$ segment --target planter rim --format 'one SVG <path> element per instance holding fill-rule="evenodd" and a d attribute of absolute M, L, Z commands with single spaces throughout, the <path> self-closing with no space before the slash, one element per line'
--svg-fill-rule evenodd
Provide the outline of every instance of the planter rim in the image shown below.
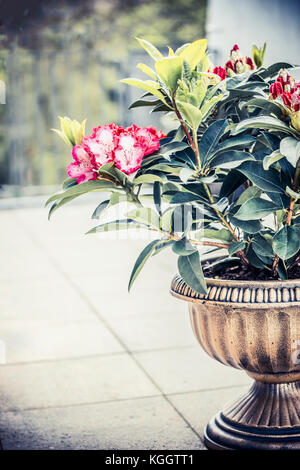
<path fill-rule="evenodd" d="M 185 281 L 177 274 L 172 281 L 170 292 L 173 296 L 177 297 L 189 302 L 197 302 L 206 303 L 206 302 L 231 306 L 240 306 L 252 308 L 253 307 L 269 308 L 300 306 L 300 279 L 267 281 L 229 280 L 206 278 L 208 290 L 207 294 L 199 294 L 187 285 Z"/>

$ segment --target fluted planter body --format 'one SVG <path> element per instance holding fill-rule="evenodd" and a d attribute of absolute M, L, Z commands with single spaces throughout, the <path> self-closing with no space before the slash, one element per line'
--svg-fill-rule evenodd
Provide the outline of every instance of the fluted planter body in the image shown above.
<path fill-rule="evenodd" d="M 207 295 L 201 295 L 192 290 L 178 275 L 174 277 L 170 291 L 175 296 L 189 302 L 190 319 L 195 336 L 204 350 L 212 357 L 226 365 L 245 370 L 254 380 L 252 388 L 242 398 L 226 406 L 208 425 L 205 431 L 205 440 L 207 447 L 217 449 L 300 449 L 300 280 L 286 281 L 230 281 L 207 279 L 208 291 Z"/>

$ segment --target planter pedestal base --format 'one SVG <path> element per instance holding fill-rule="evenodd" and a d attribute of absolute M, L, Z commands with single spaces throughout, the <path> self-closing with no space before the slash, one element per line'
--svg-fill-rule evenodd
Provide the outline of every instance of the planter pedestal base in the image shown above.
<path fill-rule="evenodd" d="M 300 381 L 285 383 L 267 383 L 255 381 L 251 389 L 240 399 L 226 406 L 224 410 L 215 416 L 206 428 L 204 437 L 206 446 L 210 449 L 219 450 L 230 449 L 275 450 L 300 450 Z"/>

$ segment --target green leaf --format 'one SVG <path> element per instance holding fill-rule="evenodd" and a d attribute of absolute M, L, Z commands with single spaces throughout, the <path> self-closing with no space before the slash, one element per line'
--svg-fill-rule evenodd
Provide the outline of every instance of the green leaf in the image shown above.
<path fill-rule="evenodd" d="M 150 93 L 154 96 L 160 99 L 163 103 L 169 107 L 169 106 L 166 101 L 163 94 L 158 90 L 156 86 L 148 81 L 144 81 L 139 79 L 130 78 L 126 78 L 121 80 L 121 82 L 130 85 L 144 90 Z"/>
<path fill-rule="evenodd" d="M 252 241 L 252 245 L 254 250 L 256 254 L 262 261 L 266 262 L 274 257 L 271 240 L 269 242 L 266 238 L 259 234 L 256 234 Z M 270 261 L 269 264 L 271 264 Z"/>
<path fill-rule="evenodd" d="M 73 195 L 75 196 L 70 196 L 62 199 L 58 202 L 55 202 L 51 207 L 48 214 L 48 219 L 49 221 L 51 217 L 54 212 L 62 206 L 68 203 L 80 195 Z"/>
<path fill-rule="evenodd" d="M 258 187 L 264 191 L 278 193 L 283 193 L 285 188 L 283 188 L 281 182 L 279 173 L 275 169 L 271 168 L 267 171 L 263 169 L 262 162 L 256 161 L 245 161 L 239 168 L 238 166 L 238 171 L 242 173 L 249 179 Z"/>
<path fill-rule="evenodd" d="M 250 135 L 237 135 L 237 136 L 230 138 L 228 138 L 222 142 L 216 147 L 214 153 L 213 151 L 213 155 L 215 155 L 222 152 L 226 150 L 241 149 L 249 147 L 251 147 L 254 142 L 256 142 L 256 138 Z"/>
<path fill-rule="evenodd" d="M 228 252 L 229 256 L 231 256 L 239 251 L 243 250 L 245 247 L 245 242 L 241 241 L 235 241 L 230 244 L 228 248 Z"/>
<path fill-rule="evenodd" d="M 136 221 L 147 225 L 154 228 L 159 229 L 160 225 L 159 215 L 150 208 L 142 207 L 143 208 L 134 209 L 134 210 L 127 213 L 127 217 Z"/>
<path fill-rule="evenodd" d="M 223 94 L 219 94 L 219 95 L 213 97 L 209 100 L 205 102 L 205 103 L 201 108 L 202 116 L 202 120 L 205 121 L 209 116 L 212 112 L 218 102 L 222 100 L 224 96 Z"/>
<path fill-rule="evenodd" d="M 155 68 L 158 75 L 162 81 L 171 92 L 175 92 L 173 91 L 176 90 L 178 81 L 182 76 L 183 60 L 181 57 L 171 56 L 157 61 L 155 64 Z"/>
<path fill-rule="evenodd" d="M 170 233 L 172 232 L 172 221 L 174 209 L 173 208 L 169 208 L 165 210 L 161 217 L 160 222 L 160 226 L 163 231 Z"/>
<path fill-rule="evenodd" d="M 148 173 L 139 176 L 133 180 L 133 184 L 137 185 L 138 184 L 151 183 L 158 182 L 162 184 L 163 182 L 162 178 L 155 174 L 152 174 Z"/>
<path fill-rule="evenodd" d="M 153 196 L 155 207 L 160 217 L 162 215 L 161 208 L 161 187 L 160 183 L 156 181 L 153 186 Z"/>
<path fill-rule="evenodd" d="M 245 175 L 234 169 L 233 169 L 226 175 L 223 181 L 220 192 L 220 197 L 224 197 L 223 196 L 227 197 L 233 194 L 247 179 Z"/>
<path fill-rule="evenodd" d="M 280 153 L 284 156 L 285 156 L 289 163 L 295 167 L 297 166 L 297 163 L 300 157 L 300 141 L 292 137 L 287 137 L 283 139 L 282 139 L 280 143 Z"/>
<path fill-rule="evenodd" d="M 295 226 L 284 226 L 277 232 L 273 238 L 273 244 L 272 242 L 274 252 L 283 260 L 288 259 L 297 254 L 300 248 L 300 229 Z"/>
<path fill-rule="evenodd" d="M 274 102 L 269 101 L 268 99 L 260 98 L 255 98 L 245 102 L 242 106 L 242 108 L 247 107 L 261 108 L 263 111 L 270 115 L 271 114 L 275 115 L 277 118 L 281 118 L 282 114 L 282 110 L 280 106 Z"/>
<path fill-rule="evenodd" d="M 205 53 L 207 45 L 207 40 L 205 39 L 201 39 L 196 41 L 195 41 L 187 46 L 182 50 L 180 52 L 180 57 L 188 63 L 192 71 L 194 69 L 205 55 Z"/>
<path fill-rule="evenodd" d="M 155 61 L 161 59 L 163 56 L 159 50 L 153 45 L 149 42 L 145 40 L 138 38 L 136 38 L 139 43 L 144 49 Z"/>
<path fill-rule="evenodd" d="M 242 220 L 257 220 L 262 218 L 282 208 L 270 201 L 265 199 L 255 197 L 246 201 L 239 209 L 235 214 L 235 218 Z"/>
<path fill-rule="evenodd" d="M 276 163 L 278 161 L 283 158 L 283 156 L 280 152 L 279 150 L 275 150 L 275 151 L 270 154 L 271 155 L 266 155 L 263 160 L 263 166 L 264 170 L 268 170 L 272 164 Z"/>
<path fill-rule="evenodd" d="M 179 273 L 185 282 L 194 290 L 198 293 L 203 294 L 207 294 L 207 289 L 202 269 L 199 254 L 197 251 L 187 256 L 179 256 L 178 261 L 178 267 Z"/>
<path fill-rule="evenodd" d="M 204 133 L 199 143 L 199 151 L 201 162 L 205 163 L 208 158 L 213 154 L 217 146 L 220 139 L 224 133 L 228 125 L 228 121 L 225 119 L 216 121 L 209 126 Z"/>
<path fill-rule="evenodd" d="M 195 170 L 187 167 L 185 167 L 181 169 L 179 175 L 180 179 L 185 183 L 187 183 L 190 178 L 195 175 Z"/>
<path fill-rule="evenodd" d="M 197 250 L 189 241 L 186 237 L 183 237 L 183 238 L 175 242 L 172 247 L 173 252 L 178 255 L 182 256 L 186 256 L 191 254 L 192 253 L 197 251 Z"/>
<path fill-rule="evenodd" d="M 129 292 L 135 280 L 146 262 L 152 254 L 155 249 L 162 241 L 158 239 L 159 240 L 154 240 L 149 243 L 142 251 L 137 259 L 133 268 L 129 282 L 128 289 Z"/>
<path fill-rule="evenodd" d="M 157 80 L 157 77 L 154 71 L 148 66 L 142 63 L 139 63 L 137 66 L 137 68 L 144 72 L 146 75 L 150 76 L 153 80 Z"/>
<path fill-rule="evenodd" d="M 110 200 L 104 200 L 106 201 L 102 201 L 96 208 L 93 213 L 91 218 L 94 219 L 99 219 L 101 213 L 106 209 L 110 202 Z"/>
<path fill-rule="evenodd" d="M 170 202 L 170 204 L 179 204 L 186 203 L 199 200 L 201 201 L 201 197 L 198 195 L 188 192 L 178 192 L 178 193 L 174 195 Z"/>
<path fill-rule="evenodd" d="M 77 179 L 70 178 L 68 178 L 63 182 L 62 187 L 64 189 L 66 189 L 72 186 L 74 186 L 78 184 L 76 180 Z"/>
<path fill-rule="evenodd" d="M 71 187 L 63 192 L 57 193 L 50 197 L 46 202 L 46 206 L 51 202 L 68 197 L 77 195 L 81 195 L 87 192 L 98 191 L 109 191 L 116 188 L 116 185 L 111 182 L 102 180 L 93 180 L 91 181 L 84 182 Z"/>
<path fill-rule="evenodd" d="M 246 119 L 237 124 L 235 131 L 236 132 L 249 128 L 254 128 L 265 129 L 283 132 L 289 134 L 297 136 L 299 135 L 296 130 L 283 123 L 283 122 L 276 118 L 268 116 L 262 116 L 264 115 L 247 119 Z"/>
<path fill-rule="evenodd" d="M 142 228 L 147 228 L 145 225 L 136 223 L 136 222 L 130 219 L 124 219 L 122 220 L 117 220 L 101 224 L 89 230 L 86 234 L 92 234 L 105 232 L 114 231 L 133 229 Z"/>
<path fill-rule="evenodd" d="M 242 162 L 250 160 L 255 160 L 253 156 L 249 153 L 244 151 L 234 150 L 228 150 L 217 155 L 210 160 L 209 165 L 210 168 L 219 168 L 228 169 L 237 168 Z"/>
<path fill-rule="evenodd" d="M 287 185 L 286 189 L 286 193 L 292 198 L 296 200 L 296 201 L 300 199 L 300 193 L 294 191 L 289 187 Z"/>
<path fill-rule="evenodd" d="M 161 146 L 158 153 L 164 156 L 171 155 L 186 149 L 186 148 L 190 148 L 188 144 L 184 142 L 183 142 L 174 141 L 170 142 Z M 147 157 L 147 161 L 148 159 L 150 157 Z"/>
<path fill-rule="evenodd" d="M 246 190 L 245 189 L 236 202 L 237 207 L 238 206 L 243 204 L 247 201 L 252 198 L 258 197 L 261 195 L 262 191 L 261 189 L 256 187 L 257 186 L 249 186 Z"/>
<path fill-rule="evenodd" d="M 257 220 L 254 220 L 244 221 L 237 218 L 232 215 L 229 215 L 229 219 L 232 224 L 236 227 L 237 227 L 250 234 L 254 234 L 259 232 L 261 231 L 263 227 L 261 223 Z"/>
<path fill-rule="evenodd" d="M 232 234 L 231 234 L 227 229 L 224 228 L 220 229 L 205 229 L 195 234 L 196 239 L 201 239 L 206 238 L 227 242 L 231 242 L 233 238 Z"/>
<path fill-rule="evenodd" d="M 247 257 L 251 265 L 259 269 L 263 269 L 265 268 L 265 264 L 256 254 L 251 245 L 250 245 L 247 253 Z"/>
<path fill-rule="evenodd" d="M 192 104 L 179 101 L 177 101 L 177 106 L 179 110 L 182 114 L 191 128 L 197 130 L 202 120 L 202 112 L 198 108 L 193 105 Z"/>
<path fill-rule="evenodd" d="M 159 105 L 161 104 L 161 101 L 159 100 L 146 100 L 141 99 L 134 101 L 129 107 L 128 109 L 133 109 L 135 108 L 149 106 L 147 107 Z"/>

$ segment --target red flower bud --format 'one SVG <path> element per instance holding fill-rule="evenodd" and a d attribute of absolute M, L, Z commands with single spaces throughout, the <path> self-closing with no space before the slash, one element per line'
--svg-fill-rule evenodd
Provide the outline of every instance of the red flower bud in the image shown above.
<path fill-rule="evenodd" d="M 226 68 L 228 68 L 232 70 L 233 72 L 234 70 L 234 65 L 232 61 L 230 60 L 226 62 L 225 67 Z"/>
<path fill-rule="evenodd" d="M 282 84 L 283 86 L 285 83 L 284 78 L 283 77 L 279 75 L 276 80 L 278 82 Z"/>
<path fill-rule="evenodd" d="M 239 49 L 239 47 L 236 43 L 231 50 L 230 52 L 232 53 L 234 51 L 238 51 Z"/>
<path fill-rule="evenodd" d="M 251 58 L 250 57 L 246 57 L 246 63 L 249 67 L 250 65 L 251 70 L 254 70 L 255 68 L 254 64 Z"/>
<path fill-rule="evenodd" d="M 292 104 L 291 97 L 291 93 L 287 92 L 284 92 L 281 96 L 283 101 L 286 106 L 290 108 Z"/>
<path fill-rule="evenodd" d="M 213 69 L 213 73 L 218 75 L 221 79 L 221 81 L 225 79 L 226 77 L 226 70 L 224 68 L 219 66 L 220 67 L 216 67 Z"/>
<path fill-rule="evenodd" d="M 281 83 L 279 82 L 275 82 L 270 86 L 269 90 L 271 94 L 273 99 L 275 99 L 283 93 L 283 88 Z"/>

